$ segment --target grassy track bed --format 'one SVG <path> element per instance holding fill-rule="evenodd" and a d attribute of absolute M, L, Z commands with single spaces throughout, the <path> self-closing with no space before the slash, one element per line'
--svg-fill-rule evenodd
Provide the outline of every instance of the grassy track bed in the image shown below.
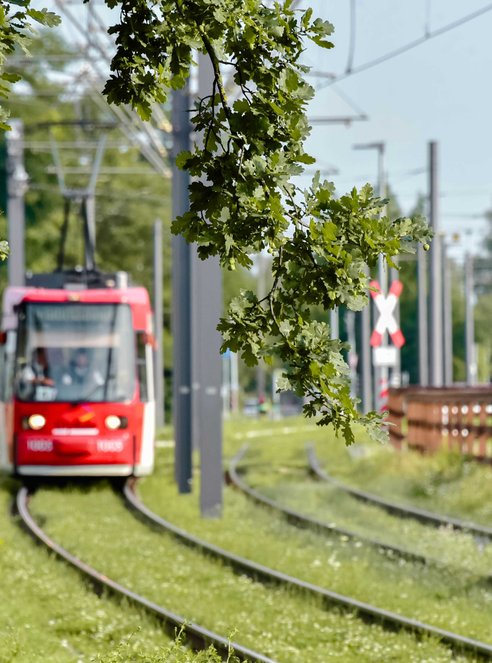
<path fill-rule="evenodd" d="M 11 493 L 15 483 L 0 477 L 0 663 L 46 663 L 89 662 L 99 655 L 101 661 L 108 660 L 119 647 L 127 661 L 138 651 L 150 661 L 154 655 L 168 645 L 169 639 L 155 621 L 140 610 L 96 595 L 81 579 L 79 575 L 62 564 L 33 542 L 10 515 Z"/>
<path fill-rule="evenodd" d="M 255 466 L 245 476 L 245 480 L 264 494 L 280 504 L 301 512 L 323 522 L 343 528 L 364 537 L 377 539 L 382 542 L 405 549 L 426 557 L 439 566 L 447 566 L 468 576 L 471 581 L 492 577 L 492 546 L 485 538 L 479 547 L 472 536 L 445 527 L 437 529 L 422 524 L 412 519 L 399 518 L 391 515 L 379 508 L 362 502 L 323 482 L 307 482 L 304 468 L 282 466 L 277 476 L 273 478 L 271 469 L 263 472 L 260 467 Z M 492 587 L 492 580 L 486 580 Z M 246 461 L 244 468 L 249 467 Z"/>
<path fill-rule="evenodd" d="M 321 464 L 327 472 L 352 486 L 366 490 L 396 502 L 411 504 L 426 509 L 465 520 L 469 520 L 492 527 L 492 468 L 454 453 L 440 452 L 433 455 L 423 455 L 415 451 L 396 451 L 389 445 L 379 445 L 368 440 L 361 434 L 355 447 L 346 448 L 341 441 L 335 440 L 332 432 L 319 430 L 311 435 L 316 441 L 316 452 Z"/>
<path fill-rule="evenodd" d="M 53 538 L 104 573 L 152 600 L 220 633 L 233 635 L 235 640 L 283 662 L 356 661 L 444 661 L 453 660 L 449 650 L 431 639 L 418 640 L 409 633 L 389 633 L 377 625 L 367 625 L 354 615 L 342 614 L 337 610 L 327 612 L 321 608 L 317 601 L 291 590 L 265 586 L 233 573 L 230 569 L 176 542 L 170 537 L 154 531 L 133 518 L 124 507 L 119 496 L 103 484 L 87 489 L 74 487 L 70 491 L 57 489 L 42 490 L 35 497 L 31 506 L 32 513 L 40 519 L 46 519 L 43 526 Z M 164 475 L 159 471 L 152 480 L 161 486 L 160 500 L 173 502 L 176 512 L 186 512 L 189 504 L 197 517 L 196 506 L 186 497 L 177 498 L 170 481 L 171 473 Z M 263 548 L 263 527 L 253 536 L 256 547 Z M 242 524 L 236 522 L 236 536 L 241 537 Z M 308 553 L 303 562 L 308 565 L 312 560 Z M 456 660 L 474 660 L 463 656 Z M 208 521 L 211 526 L 219 521 Z"/>
<path fill-rule="evenodd" d="M 476 574 L 487 576 L 492 574 L 492 544 L 485 539 L 479 547 L 470 535 L 454 532 L 444 528 L 437 530 L 431 526 L 422 524 L 413 519 L 404 519 L 389 514 L 380 508 L 361 501 L 326 483 L 313 481 L 306 482 L 306 441 L 313 442 L 322 465 L 330 472 L 350 484 L 380 494 L 375 484 L 380 476 L 382 483 L 389 476 L 396 487 L 409 481 L 408 474 L 410 468 L 416 486 L 421 480 L 423 492 L 429 474 L 436 471 L 436 467 L 447 468 L 447 474 L 441 468 L 441 475 L 449 477 L 445 482 L 447 492 L 454 495 L 455 502 L 472 503 L 475 493 L 488 493 L 492 469 L 464 462 L 454 456 L 423 457 L 410 452 L 401 454 L 388 447 L 369 443 L 363 447 L 356 447 L 354 460 L 341 440 L 335 439 L 327 430 L 314 426 L 308 427 L 304 420 L 296 420 L 288 427 L 273 423 L 269 425 L 271 430 L 279 432 L 260 437 L 260 428 L 251 439 L 232 432 L 230 445 L 232 450 L 245 438 L 250 448 L 242 467 L 249 467 L 248 480 L 267 495 L 309 515 L 369 537 L 374 536 L 389 544 L 411 549 L 415 552 Z M 449 478 L 457 462 L 464 473 L 474 472 L 477 486 L 464 489 L 461 480 L 456 484 Z M 489 498 L 486 494 L 481 508 L 484 513 L 492 503 L 492 490 Z M 392 494 L 386 493 L 385 498 L 397 501 L 401 496 L 394 490 Z M 419 505 L 429 509 L 438 510 L 432 501 Z M 350 471 L 357 470 L 358 483 L 351 478 Z M 462 511 L 461 517 L 472 517 L 474 513 Z M 481 518 L 482 523 L 490 526 L 492 521 Z M 481 475 L 485 469 L 489 473 L 487 477 Z"/>
<path fill-rule="evenodd" d="M 214 543 L 243 556 L 332 590 L 469 637 L 490 641 L 490 612 L 492 604 L 492 591 L 476 584 L 477 577 L 472 574 L 445 567 L 438 568 L 391 558 L 366 545 L 341 538 L 296 529 L 271 512 L 252 504 L 246 497 L 232 489 L 226 490 L 224 516 L 220 521 L 201 520 L 198 516 L 196 498 L 191 496 L 181 498 L 179 503 L 172 499 L 171 466 L 169 462 L 160 464 L 156 475 L 142 482 L 140 492 L 145 503 L 156 512 L 171 521 Z"/>

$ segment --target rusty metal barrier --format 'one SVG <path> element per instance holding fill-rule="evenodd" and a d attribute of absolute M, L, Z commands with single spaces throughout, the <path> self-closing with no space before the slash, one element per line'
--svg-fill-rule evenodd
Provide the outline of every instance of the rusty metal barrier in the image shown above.
<path fill-rule="evenodd" d="M 395 447 L 401 448 L 404 444 L 427 453 L 443 448 L 483 460 L 492 461 L 492 386 L 473 387 L 425 388 L 412 386 L 407 388 L 389 389 L 389 412 L 388 416 L 390 440 Z"/>

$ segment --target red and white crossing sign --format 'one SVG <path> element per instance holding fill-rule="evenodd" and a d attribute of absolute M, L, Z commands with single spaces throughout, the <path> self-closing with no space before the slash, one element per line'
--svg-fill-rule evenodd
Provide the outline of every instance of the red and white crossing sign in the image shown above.
<path fill-rule="evenodd" d="M 394 344 L 397 348 L 401 348 L 405 343 L 405 339 L 396 319 L 393 314 L 404 285 L 399 280 L 395 280 L 391 285 L 388 295 L 385 297 L 381 290 L 380 285 L 377 281 L 370 281 L 370 291 L 380 315 L 371 336 L 370 343 L 372 347 L 377 347 L 381 345 L 385 331 L 387 330 Z"/>

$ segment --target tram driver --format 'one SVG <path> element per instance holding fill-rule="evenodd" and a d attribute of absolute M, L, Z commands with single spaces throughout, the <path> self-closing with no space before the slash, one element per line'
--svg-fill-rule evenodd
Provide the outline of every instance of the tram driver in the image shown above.
<path fill-rule="evenodd" d="M 61 380 L 62 388 L 67 387 L 69 392 L 78 392 L 79 396 L 88 395 L 87 390 L 96 390 L 104 385 L 104 380 L 103 376 L 99 370 L 91 365 L 91 358 L 86 348 L 78 348 L 72 357 L 68 370 L 63 373 Z"/>
<path fill-rule="evenodd" d="M 49 394 L 53 392 L 55 383 L 51 375 L 46 349 L 43 347 L 36 347 L 32 353 L 31 363 L 27 365 L 22 369 L 18 384 L 18 392 L 20 397 L 24 400 L 51 400 Z"/>

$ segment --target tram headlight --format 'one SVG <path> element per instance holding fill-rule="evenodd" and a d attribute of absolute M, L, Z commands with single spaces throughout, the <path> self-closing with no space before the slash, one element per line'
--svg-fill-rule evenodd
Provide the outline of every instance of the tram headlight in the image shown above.
<path fill-rule="evenodd" d="M 126 428 L 128 424 L 126 417 L 120 417 L 116 415 L 108 415 L 105 419 L 105 425 L 107 429 L 112 430 L 116 430 L 122 428 Z"/>
<path fill-rule="evenodd" d="M 46 423 L 46 420 L 44 416 L 40 414 L 31 414 L 27 419 L 27 426 L 31 429 L 36 431 L 42 429 Z"/>

